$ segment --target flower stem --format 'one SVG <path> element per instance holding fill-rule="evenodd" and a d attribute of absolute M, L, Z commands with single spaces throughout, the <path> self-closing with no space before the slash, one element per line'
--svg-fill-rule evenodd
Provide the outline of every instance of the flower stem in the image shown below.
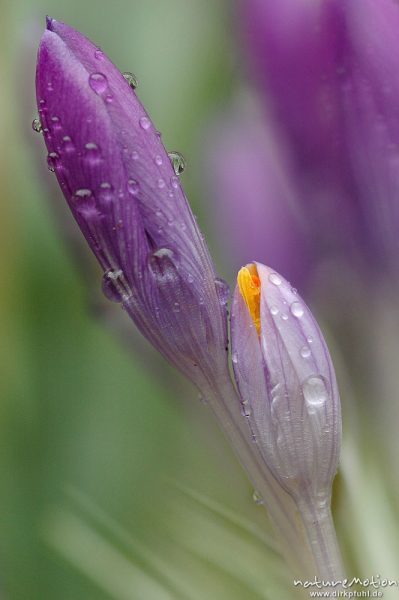
<path fill-rule="evenodd" d="M 298 506 L 313 558 L 315 571 L 313 575 L 322 580 L 331 582 L 344 579 L 344 570 L 333 521 L 329 501 L 319 508 L 311 498 L 304 502 L 298 502 Z"/>
<path fill-rule="evenodd" d="M 209 388 L 206 396 L 219 424 L 232 445 L 235 452 L 248 475 L 254 487 L 261 497 L 269 515 L 285 558 L 292 570 L 294 575 L 304 577 L 311 576 L 313 569 L 313 558 L 307 544 L 300 515 L 294 501 L 285 491 L 273 476 L 262 458 L 257 445 L 252 438 L 250 430 L 245 418 L 241 413 L 241 405 L 231 380 L 221 381 L 219 378 L 217 389 Z"/>

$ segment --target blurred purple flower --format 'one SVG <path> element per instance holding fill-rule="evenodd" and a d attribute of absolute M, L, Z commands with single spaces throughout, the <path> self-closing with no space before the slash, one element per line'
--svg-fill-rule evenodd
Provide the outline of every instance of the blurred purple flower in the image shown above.
<path fill-rule="evenodd" d="M 268 261 L 297 285 L 304 286 L 310 270 L 307 237 L 307 224 L 298 210 L 295 185 L 291 172 L 290 160 L 271 122 L 267 121 L 249 98 L 239 98 L 228 113 L 216 120 L 206 141 L 210 192 L 216 218 L 216 231 L 222 238 L 227 261 L 235 274 L 240 266 L 253 260 Z"/>
<path fill-rule="evenodd" d="M 153 124 L 138 100 L 130 82 L 126 80 L 100 49 L 72 28 L 50 18 L 40 44 L 37 68 L 37 99 L 41 125 L 48 151 L 48 165 L 55 173 L 74 217 L 104 271 L 103 290 L 109 298 L 121 303 L 141 331 L 158 350 L 200 387 L 213 386 L 218 377 L 228 377 L 226 345 L 227 341 L 226 306 L 228 289 L 225 283 L 217 278 L 207 249 L 167 153 Z"/>
<path fill-rule="evenodd" d="M 398 264 L 399 238 L 397 232 L 399 224 L 399 69 L 399 4 L 393 0 L 311 0 L 241 0 L 240 21 L 252 75 L 263 97 L 265 115 L 271 119 L 288 152 L 294 177 L 297 202 L 309 225 L 308 237 L 315 256 L 339 256 L 356 264 L 386 268 Z M 264 165 L 267 172 L 270 159 L 265 153 Z M 272 199 L 265 194 L 265 202 L 272 203 Z"/>

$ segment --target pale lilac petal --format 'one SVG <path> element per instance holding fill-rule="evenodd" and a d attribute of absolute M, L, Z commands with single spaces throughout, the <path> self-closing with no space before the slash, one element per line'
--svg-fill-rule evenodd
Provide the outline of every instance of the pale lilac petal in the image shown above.
<path fill-rule="evenodd" d="M 232 324 L 233 365 L 238 387 L 252 433 L 266 463 L 278 481 L 295 500 L 299 501 L 304 492 L 321 504 L 328 504 L 332 481 L 337 469 L 340 448 L 341 430 L 340 402 L 334 370 L 324 338 L 308 307 L 284 278 L 269 268 L 256 262 L 257 271 L 261 284 L 261 331 L 258 335 L 239 290 L 235 290 Z"/>

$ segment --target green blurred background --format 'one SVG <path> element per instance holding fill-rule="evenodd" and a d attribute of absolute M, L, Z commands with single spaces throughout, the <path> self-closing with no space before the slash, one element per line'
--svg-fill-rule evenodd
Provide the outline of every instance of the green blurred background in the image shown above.
<path fill-rule="evenodd" d="M 44 141 L 30 129 L 36 113 L 34 94 L 35 57 L 46 13 L 73 26 L 101 46 L 122 71 L 133 71 L 139 79 L 139 95 L 163 136 L 166 147 L 181 151 L 190 163 L 182 181 L 216 258 L 221 276 L 228 270 L 212 222 L 212 204 L 200 173 L 204 155 L 203 139 L 210 122 L 228 104 L 243 75 L 231 2 L 225 0 L 119 0 L 109 3 L 95 1 L 21 0 L 3 5 L 0 26 L 1 93 L 0 168 L 2 182 L 0 236 L 3 275 L 0 296 L 1 357 L 0 452 L 1 483 L 0 598 L 4 600 L 164 600 L 243 600 L 296 597 L 284 567 L 274 548 L 264 509 L 253 502 L 251 487 L 196 392 L 153 351 L 124 320 L 119 307 L 107 304 L 100 296 L 100 271 L 74 236 L 74 224 L 45 164 Z M 393 578 L 398 548 L 396 537 L 387 540 L 386 533 L 395 521 L 395 500 L 389 507 L 381 487 L 379 465 L 358 466 L 361 453 L 350 435 L 347 469 L 357 477 L 354 486 L 339 480 L 335 503 L 338 528 L 349 568 L 370 575 L 385 566 L 385 574 Z M 366 486 L 374 472 L 373 495 Z M 372 521 L 375 530 L 371 540 L 367 527 Z M 375 508 L 384 505 L 383 515 L 376 515 Z"/>

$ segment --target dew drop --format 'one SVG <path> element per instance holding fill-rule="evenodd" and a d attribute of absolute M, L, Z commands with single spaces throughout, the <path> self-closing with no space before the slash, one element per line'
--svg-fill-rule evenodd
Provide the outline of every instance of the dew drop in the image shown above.
<path fill-rule="evenodd" d="M 162 157 L 160 155 L 156 155 L 154 159 L 155 164 L 159 166 L 161 166 L 163 163 Z"/>
<path fill-rule="evenodd" d="M 62 126 L 60 118 L 58 116 L 54 116 L 49 120 L 51 121 L 52 129 L 53 132 L 56 132 L 62 129 Z"/>
<path fill-rule="evenodd" d="M 323 407 L 326 403 L 329 397 L 327 389 L 326 383 L 323 377 L 318 375 L 312 375 L 303 383 L 302 388 L 303 394 L 307 407 L 311 409 L 315 409 Z"/>
<path fill-rule="evenodd" d="M 106 272 L 103 276 L 102 283 L 102 290 L 107 299 L 111 301 L 119 303 L 123 300 L 121 288 L 121 281 L 123 274 L 121 270 L 117 270 L 113 271 L 111 270 Z"/>
<path fill-rule="evenodd" d="M 113 193 L 111 184 L 107 182 L 104 182 L 100 184 L 100 190 L 98 196 L 99 199 L 103 204 L 108 205 L 113 201 Z"/>
<path fill-rule="evenodd" d="M 309 336 L 307 339 L 307 342 L 310 344 L 314 343 L 313 342 L 313 338 Z"/>
<path fill-rule="evenodd" d="M 287 321 L 289 317 L 288 316 L 288 315 L 284 313 L 284 314 L 281 315 L 281 319 L 284 321 Z"/>
<path fill-rule="evenodd" d="M 112 103 L 114 98 L 112 94 L 109 94 L 105 97 L 105 101 L 108 103 Z"/>
<path fill-rule="evenodd" d="M 103 73 L 95 72 L 97 73 L 92 73 L 89 77 L 89 84 L 91 88 L 92 88 L 94 92 L 101 95 L 102 94 L 106 91 L 108 86 L 108 82 L 106 77 Z"/>
<path fill-rule="evenodd" d="M 236 352 L 235 351 L 232 355 L 232 362 L 235 364 L 239 363 L 238 362 L 238 356 Z"/>
<path fill-rule="evenodd" d="M 136 150 L 132 152 L 131 157 L 135 161 L 139 159 L 139 154 Z"/>
<path fill-rule="evenodd" d="M 275 306 L 271 307 L 270 310 L 271 314 L 275 316 L 276 315 L 279 313 L 279 309 Z"/>
<path fill-rule="evenodd" d="M 178 302 L 174 302 L 173 308 L 173 312 L 178 313 L 180 312 L 180 304 Z"/>
<path fill-rule="evenodd" d="M 104 54 L 100 48 L 97 48 L 94 53 L 95 59 L 99 60 L 99 61 L 103 60 L 104 56 Z"/>
<path fill-rule="evenodd" d="M 140 187 L 139 183 L 134 179 L 129 179 L 128 182 L 128 190 L 131 195 L 135 196 L 138 194 Z"/>
<path fill-rule="evenodd" d="M 40 133 L 41 133 L 43 129 L 42 126 L 41 122 L 39 118 L 34 118 L 32 122 L 32 128 L 35 132 Z"/>
<path fill-rule="evenodd" d="M 311 351 L 309 347 L 305 345 L 300 350 L 300 354 L 302 358 L 309 358 L 311 354 Z"/>
<path fill-rule="evenodd" d="M 226 281 L 221 278 L 215 278 L 215 285 L 219 300 L 219 302 L 221 306 L 225 306 L 227 304 L 229 297 L 230 293 L 230 289 L 229 286 Z"/>
<path fill-rule="evenodd" d="M 180 185 L 179 178 L 175 176 L 172 176 L 171 179 L 171 184 L 174 189 L 177 189 L 179 186 Z"/>
<path fill-rule="evenodd" d="M 72 141 L 70 136 L 64 136 L 62 139 L 62 143 L 61 148 L 63 152 L 68 153 L 72 153 L 75 151 L 75 147 Z"/>
<path fill-rule="evenodd" d="M 148 117 L 144 116 L 139 119 L 139 121 L 140 127 L 145 130 L 147 130 L 150 128 L 151 124 L 151 123 Z"/>
<path fill-rule="evenodd" d="M 93 142 L 88 142 L 90 143 L 86 143 L 84 147 L 85 153 L 84 157 L 86 162 L 87 162 L 91 165 L 95 165 L 101 162 L 102 158 L 100 149 L 97 144 Z"/>
<path fill-rule="evenodd" d="M 262 505 L 264 504 L 264 500 L 258 491 L 254 490 L 252 497 L 252 498 L 256 505 Z"/>
<path fill-rule="evenodd" d="M 161 178 L 159 178 L 157 184 L 159 189 L 163 189 L 165 186 L 166 185 L 164 180 Z"/>
<path fill-rule="evenodd" d="M 304 312 L 304 310 L 302 306 L 299 302 L 293 302 L 290 307 L 290 310 L 293 316 L 300 318 L 303 316 Z"/>
<path fill-rule="evenodd" d="M 128 83 L 129 85 L 132 89 L 136 89 L 138 85 L 138 81 L 136 77 L 133 73 L 129 72 L 126 72 L 122 73 L 123 76 Z"/>
<path fill-rule="evenodd" d="M 59 156 L 57 152 L 50 152 L 47 157 L 47 163 L 48 167 L 51 172 L 54 172 L 59 160 Z"/>
<path fill-rule="evenodd" d="M 277 286 L 280 286 L 282 282 L 281 278 L 280 277 L 277 273 L 271 273 L 269 276 L 269 281 L 273 284 Z"/>
<path fill-rule="evenodd" d="M 173 261 L 174 255 L 173 251 L 168 248 L 160 248 L 149 256 L 149 266 L 152 273 L 155 278 L 156 279 L 164 284 L 165 282 L 170 283 L 174 283 L 178 278 L 178 273 Z"/>
<path fill-rule="evenodd" d="M 173 167 L 174 171 L 177 176 L 183 173 L 186 167 L 186 161 L 183 155 L 180 153 L 176 151 L 172 151 L 168 153 L 169 158 Z"/>

